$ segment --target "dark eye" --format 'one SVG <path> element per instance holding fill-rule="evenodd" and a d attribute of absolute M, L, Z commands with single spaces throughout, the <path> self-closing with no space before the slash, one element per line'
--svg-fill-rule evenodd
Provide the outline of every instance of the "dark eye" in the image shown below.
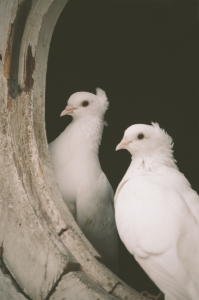
<path fill-rule="evenodd" d="M 140 140 L 144 138 L 144 136 L 141 132 L 140 134 L 138 134 L 137 138 Z"/>
<path fill-rule="evenodd" d="M 89 101 L 86 100 L 82 102 L 81 105 L 81 106 L 85 107 L 89 105 Z"/>

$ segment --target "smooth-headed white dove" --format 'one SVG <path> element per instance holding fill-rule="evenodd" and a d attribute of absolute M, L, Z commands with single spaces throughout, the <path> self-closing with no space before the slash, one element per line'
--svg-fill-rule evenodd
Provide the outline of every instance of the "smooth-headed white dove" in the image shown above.
<path fill-rule="evenodd" d="M 171 137 L 165 131 L 161 129 L 157 123 L 151 125 L 137 124 L 129 127 L 125 132 L 122 140 L 118 145 L 116 150 L 123 149 L 127 149 L 132 156 L 132 161 L 125 175 L 119 185 L 116 192 L 115 199 L 115 203 L 116 225 L 121 239 L 128 250 L 135 258 L 148 275 L 162 291 L 165 295 L 165 300 L 195 300 L 199 299 L 199 196 L 191 187 L 189 183 L 182 173 L 178 170 L 173 157 L 173 146 Z"/>
<path fill-rule="evenodd" d="M 54 141 L 49 144 L 49 148 L 52 165 L 55 176 L 57 180 L 58 186 L 64 200 L 84 234 L 101 255 L 107 265 L 113 270 L 117 270 L 118 248 L 118 236 L 115 221 L 113 201 L 114 197 L 112 188 L 106 176 L 103 172 L 101 168 L 98 155 L 98 151 L 102 136 L 104 125 L 104 116 L 109 104 L 105 92 L 97 87 L 96 95 L 86 92 L 78 92 L 70 96 L 66 107 L 60 115 L 72 115 L 72 121 L 66 128 Z"/>

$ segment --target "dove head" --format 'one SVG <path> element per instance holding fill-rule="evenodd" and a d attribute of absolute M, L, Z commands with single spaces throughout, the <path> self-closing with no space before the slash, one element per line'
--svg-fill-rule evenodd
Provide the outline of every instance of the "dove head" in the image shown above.
<path fill-rule="evenodd" d="M 71 95 L 68 101 L 66 108 L 62 111 L 61 116 L 68 115 L 70 115 L 75 119 L 83 118 L 91 116 L 97 116 L 101 118 L 103 117 L 105 113 L 108 108 L 109 103 L 105 92 L 102 89 L 98 88 L 96 90 L 96 95 L 93 94 L 88 92 L 77 92 Z"/>
<path fill-rule="evenodd" d="M 152 125 L 139 124 L 133 125 L 126 129 L 124 136 L 121 142 L 117 145 L 116 150 L 125 149 L 129 151 L 133 155 L 139 155 L 144 156 L 145 154 L 150 155 L 155 152 L 155 153 L 160 152 L 163 154 L 168 155 L 171 159 L 173 151 L 172 149 L 173 147 L 172 138 L 162 129 L 161 129 L 157 123 L 152 123 Z"/>

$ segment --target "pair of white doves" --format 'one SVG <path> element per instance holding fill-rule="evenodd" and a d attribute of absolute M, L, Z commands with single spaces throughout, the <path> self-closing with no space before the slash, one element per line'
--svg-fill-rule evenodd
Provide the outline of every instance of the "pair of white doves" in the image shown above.
<path fill-rule="evenodd" d="M 106 264 L 113 270 L 117 269 L 118 249 L 118 241 L 117 230 L 128 251 L 133 255 L 140 265 L 165 295 L 165 300 L 199 300 L 199 197 L 182 173 L 179 172 L 173 157 L 173 146 L 171 137 L 156 124 L 152 123 L 152 126 L 140 124 L 130 126 L 125 132 L 124 137 L 115 150 L 127 149 L 132 156 L 132 161 L 116 192 L 114 201 L 115 209 L 114 213 L 113 199 L 114 195 L 110 183 L 101 168 L 98 156 L 98 150 L 101 140 L 104 124 L 104 115 L 108 107 L 108 101 L 104 91 L 98 88 L 96 95 L 85 92 L 78 92 L 69 97 L 68 104 L 60 116 L 70 115 L 74 118 L 69 125 L 49 146 L 50 153 L 53 170 L 61 193 L 64 200 L 74 217 L 83 232 L 103 258 Z"/>

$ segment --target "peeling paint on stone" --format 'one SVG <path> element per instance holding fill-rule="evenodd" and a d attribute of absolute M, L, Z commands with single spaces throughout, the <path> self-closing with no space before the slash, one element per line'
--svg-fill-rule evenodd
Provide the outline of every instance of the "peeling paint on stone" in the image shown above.
<path fill-rule="evenodd" d="M 32 54 L 32 49 L 31 45 L 29 45 L 27 50 L 25 66 L 25 81 L 24 79 L 25 87 L 25 91 L 27 92 L 31 90 L 34 84 L 34 79 L 32 77 L 35 67 L 35 59 Z"/>
<path fill-rule="evenodd" d="M 12 41 L 11 43 L 13 31 L 13 24 L 11 24 L 10 30 L 8 35 L 7 46 L 5 53 L 4 64 L 4 75 L 6 79 L 9 79 L 10 71 L 11 54 L 11 49 Z"/>

